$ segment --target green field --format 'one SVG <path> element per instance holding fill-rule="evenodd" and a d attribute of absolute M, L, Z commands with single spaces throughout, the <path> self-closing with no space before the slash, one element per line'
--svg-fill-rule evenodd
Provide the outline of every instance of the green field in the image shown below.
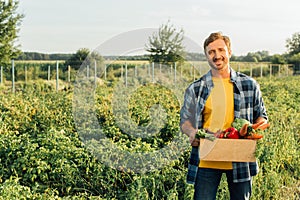
<path fill-rule="evenodd" d="M 179 137 L 187 142 L 185 136 L 179 135 L 179 111 L 181 102 L 170 88 L 158 83 L 145 83 L 136 88 L 125 101 L 115 101 L 125 95 L 121 92 L 117 93 L 120 82 L 116 78 L 109 81 L 102 81 L 94 91 L 88 89 L 84 92 L 96 94 L 92 96 L 94 104 L 90 109 L 94 113 L 101 128 L 101 132 L 106 138 L 101 148 L 93 149 L 103 157 L 97 157 L 88 150 L 90 146 L 80 141 L 82 126 L 86 133 L 85 137 L 97 136 L 99 130 L 92 128 L 89 120 L 90 116 L 85 113 L 75 113 L 72 107 L 74 94 L 78 95 L 75 88 L 72 84 L 68 89 L 56 91 L 55 86 L 47 83 L 47 81 L 30 82 L 18 85 L 19 89 L 14 95 L 6 86 L 0 87 L 0 194 L 1 199 L 153 199 L 192 199 L 193 188 L 185 182 L 189 152 L 189 146 L 172 159 L 168 160 L 156 153 L 170 144 Z M 300 135 L 300 109 L 299 105 L 300 99 L 299 76 L 290 76 L 288 77 L 276 77 L 256 78 L 261 87 L 270 120 L 271 126 L 264 134 L 264 138 L 258 143 L 257 156 L 260 167 L 260 173 L 253 179 L 253 199 L 288 199 L 292 200 L 300 198 L 300 158 L 299 153 Z M 140 159 L 133 160 L 129 157 L 123 157 L 123 152 L 127 152 L 131 155 L 151 155 L 151 163 L 144 162 L 135 164 L 140 168 L 125 167 Z M 124 129 L 138 132 L 138 130 L 157 131 L 146 128 L 157 127 L 161 131 L 147 137 L 136 137 Z M 223 179 L 218 194 L 219 199 L 228 199 L 228 192 Z M 126 108 L 126 112 L 116 114 L 120 107 Z M 130 127 L 119 127 L 128 124 L 125 120 L 132 122 Z M 163 107 L 164 113 L 159 109 L 152 105 L 159 105 Z M 129 79 L 127 84 L 136 84 L 133 79 Z M 115 156 L 113 161 L 108 159 L 107 155 Z M 82 123 L 75 120 L 78 116 Z M 193 79 L 189 76 L 188 83 Z M 184 73 L 191 73 L 188 69 Z M 164 122 L 162 126 L 160 121 Z"/>

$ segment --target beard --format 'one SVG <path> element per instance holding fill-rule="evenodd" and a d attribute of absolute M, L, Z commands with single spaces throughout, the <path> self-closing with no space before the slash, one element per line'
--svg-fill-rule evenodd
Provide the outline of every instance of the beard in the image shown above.
<path fill-rule="evenodd" d="M 228 65 L 225 61 L 224 63 L 224 59 L 220 58 L 221 59 L 213 59 L 213 60 L 209 62 L 210 67 L 215 70 L 220 71 L 225 70 L 223 69 L 227 68 Z"/>

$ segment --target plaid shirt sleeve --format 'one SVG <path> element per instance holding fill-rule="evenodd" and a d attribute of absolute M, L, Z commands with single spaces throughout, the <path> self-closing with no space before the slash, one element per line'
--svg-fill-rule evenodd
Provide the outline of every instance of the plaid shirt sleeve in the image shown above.
<path fill-rule="evenodd" d="M 268 119 L 265 106 L 264 105 L 263 98 L 262 100 L 262 95 L 259 84 L 255 82 L 256 84 L 256 86 L 254 94 L 254 106 L 253 108 L 254 112 L 253 117 L 255 121 L 258 117 L 263 117 L 267 119 Z"/>
<path fill-rule="evenodd" d="M 212 82 L 211 73 L 209 72 L 198 80 L 194 82 L 186 89 L 184 97 L 184 102 L 180 112 L 180 125 L 181 125 L 187 120 L 189 120 L 195 128 L 202 128 L 202 111 L 204 107 L 205 103 L 206 100 L 209 94 L 209 90 L 212 86 Z"/>
<path fill-rule="evenodd" d="M 194 88 L 194 84 L 192 84 L 186 89 L 184 97 L 184 102 L 182 107 L 180 111 L 180 127 L 185 121 L 189 120 L 195 129 L 197 126 L 196 107 L 197 97 L 196 99 Z"/>

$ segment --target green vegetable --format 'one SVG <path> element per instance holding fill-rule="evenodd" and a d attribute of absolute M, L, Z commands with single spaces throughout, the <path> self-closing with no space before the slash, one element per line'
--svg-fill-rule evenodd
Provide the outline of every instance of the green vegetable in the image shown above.
<path fill-rule="evenodd" d="M 240 130 L 243 126 L 245 124 L 249 124 L 250 125 L 251 124 L 248 120 L 240 118 L 235 118 L 232 124 L 232 127 L 236 128 L 239 132 Z"/>
<path fill-rule="evenodd" d="M 203 139 L 207 139 L 212 141 L 216 138 L 214 134 L 207 133 L 204 129 L 199 129 L 195 137 L 198 139 L 203 138 Z"/>
<path fill-rule="evenodd" d="M 255 133 L 256 132 L 254 128 L 252 126 L 248 126 L 247 129 L 247 133 Z"/>
<path fill-rule="evenodd" d="M 199 129 L 195 137 L 198 139 L 203 138 L 205 138 L 206 133 L 203 129 Z"/>

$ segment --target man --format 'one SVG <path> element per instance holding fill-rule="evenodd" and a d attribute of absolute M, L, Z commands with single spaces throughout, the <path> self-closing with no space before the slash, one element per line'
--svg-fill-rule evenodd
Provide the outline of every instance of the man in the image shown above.
<path fill-rule="evenodd" d="M 251 195 L 252 183 L 252 177 L 258 173 L 258 167 L 256 162 L 205 162 L 199 160 L 198 150 L 199 140 L 194 139 L 198 129 L 204 129 L 213 132 L 231 127 L 231 124 L 235 118 L 243 118 L 254 124 L 259 122 L 263 127 L 267 122 L 267 116 L 259 87 L 255 80 L 241 73 L 235 71 L 230 67 L 231 45 L 229 37 L 225 36 L 220 32 L 215 33 L 211 33 L 204 43 L 204 50 L 210 68 L 209 72 L 194 82 L 186 89 L 184 103 L 181 109 L 180 116 L 180 125 L 181 131 L 187 135 L 192 146 L 188 172 L 187 182 L 194 184 L 194 199 L 216 199 L 217 189 L 221 179 L 222 173 L 226 174 L 230 195 L 230 199 L 235 200 L 249 199 Z"/>

